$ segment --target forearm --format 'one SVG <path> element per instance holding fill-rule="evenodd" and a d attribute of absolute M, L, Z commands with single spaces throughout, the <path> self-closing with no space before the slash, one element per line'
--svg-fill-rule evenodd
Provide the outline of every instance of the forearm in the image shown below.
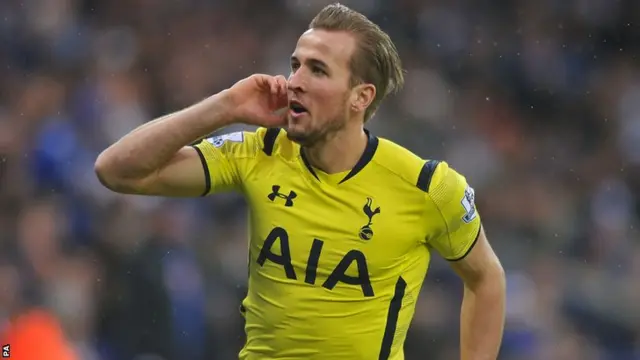
<path fill-rule="evenodd" d="M 143 177 L 161 168 L 170 161 L 175 154 L 183 147 L 212 132 L 230 124 L 232 120 L 228 114 L 228 101 L 222 92 L 182 110 L 159 118 L 140 126 L 129 133 L 105 150 L 98 158 L 97 164 L 110 173 L 117 172 L 117 176 L 125 178 L 136 178 Z"/>
<path fill-rule="evenodd" d="M 493 360 L 497 359 L 503 333 L 505 317 L 505 283 L 504 274 L 500 273 L 479 282 L 472 287 L 465 286 L 461 314 L 461 360 Z"/>

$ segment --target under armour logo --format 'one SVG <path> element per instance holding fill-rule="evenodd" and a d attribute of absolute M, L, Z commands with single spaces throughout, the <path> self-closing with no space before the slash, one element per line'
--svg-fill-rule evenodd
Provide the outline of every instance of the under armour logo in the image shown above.
<path fill-rule="evenodd" d="M 297 195 L 294 191 L 290 191 L 288 195 L 282 194 L 278 191 L 281 189 L 280 185 L 273 185 L 272 188 L 272 193 L 269 194 L 268 197 L 271 201 L 273 201 L 278 197 L 286 200 L 285 203 L 285 207 L 289 207 L 293 206 L 293 201 L 297 196 Z"/>
<path fill-rule="evenodd" d="M 375 215 L 380 213 L 380 207 L 376 207 L 375 210 L 372 210 L 372 199 L 367 197 L 367 201 L 363 207 L 363 211 L 368 218 L 368 223 L 360 229 L 359 237 L 363 240 L 370 240 L 373 236 L 373 231 L 371 227 L 372 223 L 372 220 Z"/>

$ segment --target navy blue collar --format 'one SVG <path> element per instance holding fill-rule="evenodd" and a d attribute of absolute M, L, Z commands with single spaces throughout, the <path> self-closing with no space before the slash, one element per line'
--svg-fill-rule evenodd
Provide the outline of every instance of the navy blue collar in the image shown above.
<path fill-rule="evenodd" d="M 365 150 L 356 164 L 352 169 L 339 183 L 340 184 L 348 180 L 353 177 L 357 174 L 372 160 L 375 153 L 377 149 L 379 143 L 379 139 L 371 134 L 369 130 L 365 129 L 364 130 L 367 135 L 368 141 Z M 302 146 L 300 152 L 302 159 L 304 163 L 307 168 L 315 178 L 319 180 L 319 179 L 313 168 L 305 155 Z"/>

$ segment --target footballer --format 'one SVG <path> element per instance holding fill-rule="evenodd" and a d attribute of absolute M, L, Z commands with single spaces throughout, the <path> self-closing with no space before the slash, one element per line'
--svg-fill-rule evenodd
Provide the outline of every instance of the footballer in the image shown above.
<path fill-rule="evenodd" d="M 445 258 L 464 283 L 461 317 L 460 358 L 464 360 L 496 360 L 502 337 L 505 312 L 505 277 L 501 264 L 487 241 L 474 200 L 475 194 L 463 176 L 443 161 L 420 158 L 401 146 L 367 131 L 364 126 L 388 94 L 398 91 L 403 85 L 403 72 L 397 50 L 387 34 L 361 14 L 337 3 L 322 9 L 300 37 L 290 58 L 291 71 L 289 77 L 255 74 L 198 103 L 140 126 L 101 153 L 94 166 L 98 177 L 107 188 L 120 193 L 176 197 L 198 197 L 229 191 L 240 191 L 249 203 L 250 219 L 248 293 L 241 306 L 247 339 L 238 357 L 245 360 L 280 359 L 404 359 L 403 345 L 433 252 Z M 207 138 L 210 134 L 236 122 L 257 126 L 257 131 L 238 132 Z"/>

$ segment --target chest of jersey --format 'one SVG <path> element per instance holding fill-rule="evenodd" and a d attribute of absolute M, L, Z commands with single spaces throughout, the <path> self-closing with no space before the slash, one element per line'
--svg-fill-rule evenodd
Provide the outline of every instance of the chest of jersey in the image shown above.
<path fill-rule="evenodd" d="M 424 238 L 423 209 L 410 186 L 393 178 L 378 175 L 371 169 L 366 169 L 355 178 L 341 184 L 326 184 L 311 176 L 305 176 L 304 170 L 294 164 L 271 164 L 269 171 L 260 171 L 260 176 L 249 182 L 246 189 L 251 209 L 251 227 L 250 260 L 255 272 L 276 280 L 292 281 L 321 286 L 330 290 L 340 287 L 344 291 L 370 296 L 375 296 L 375 282 L 395 281 L 404 268 L 425 263 L 426 250 L 420 241 Z"/>

